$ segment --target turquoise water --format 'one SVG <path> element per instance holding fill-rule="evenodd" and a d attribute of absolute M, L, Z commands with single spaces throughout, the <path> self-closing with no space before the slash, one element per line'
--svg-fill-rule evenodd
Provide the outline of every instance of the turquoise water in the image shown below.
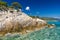
<path fill-rule="evenodd" d="M 52 22 L 52 21 L 47 22 L 50 24 L 55 24 L 57 26 L 55 27 L 60 27 L 60 21 L 56 21 Z"/>
<path fill-rule="evenodd" d="M 60 22 L 58 21 L 56 22 L 47 22 L 50 24 L 55 24 L 57 26 L 54 28 L 47 28 L 47 27 L 44 29 L 30 33 L 26 35 L 19 35 L 17 34 L 12 36 L 8 36 L 0 37 L 0 40 L 60 40 Z"/>

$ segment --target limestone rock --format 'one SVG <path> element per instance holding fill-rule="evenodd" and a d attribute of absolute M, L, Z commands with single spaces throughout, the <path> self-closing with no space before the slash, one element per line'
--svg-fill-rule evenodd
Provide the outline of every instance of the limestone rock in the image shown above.
<path fill-rule="evenodd" d="M 32 25 L 34 26 L 38 24 L 41 25 L 39 24 L 43 25 L 47 23 L 43 20 L 36 18 L 38 19 L 34 19 L 30 17 L 26 14 L 22 12 L 12 12 L 14 13 L 6 12 L 0 12 L 0 31 L 4 30 L 8 30 L 9 31 L 15 28 L 17 31 L 16 27 L 21 28 L 19 27 L 24 27 Z"/>

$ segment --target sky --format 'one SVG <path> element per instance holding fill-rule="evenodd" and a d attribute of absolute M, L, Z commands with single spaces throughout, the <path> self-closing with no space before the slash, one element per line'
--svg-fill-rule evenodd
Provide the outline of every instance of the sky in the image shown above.
<path fill-rule="evenodd" d="M 60 18 L 60 0 L 3 0 L 7 2 L 9 3 L 7 4 L 11 5 L 12 2 L 18 2 L 22 5 L 22 9 L 26 14 L 31 15 L 43 17 L 49 17 Z"/>

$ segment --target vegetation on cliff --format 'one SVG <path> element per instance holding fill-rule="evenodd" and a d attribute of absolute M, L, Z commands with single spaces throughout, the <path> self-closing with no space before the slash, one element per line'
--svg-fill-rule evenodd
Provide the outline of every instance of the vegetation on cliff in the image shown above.
<path fill-rule="evenodd" d="M 10 8 L 12 8 L 17 9 L 17 10 L 22 8 L 21 4 L 17 2 L 10 3 L 12 4 L 10 6 L 7 2 L 0 0 L 0 8 L 1 12 L 2 10 L 6 11 Z"/>

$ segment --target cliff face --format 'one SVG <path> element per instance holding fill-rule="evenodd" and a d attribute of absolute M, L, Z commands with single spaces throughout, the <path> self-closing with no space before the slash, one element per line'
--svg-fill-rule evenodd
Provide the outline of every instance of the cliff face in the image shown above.
<path fill-rule="evenodd" d="M 5 32 L 6 31 L 7 32 L 8 31 L 12 32 L 10 31 L 16 31 L 17 30 L 18 31 L 22 29 L 23 30 L 24 30 L 24 28 L 28 27 L 26 28 L 30 27 L 34 27 L 32 26 L 37 27 L 38 25 L 38 27 L 42 26 L 40 27 L 45 26 L 46 22 L 43 20 L 36 18 L 38 19 L 34 19 L 30 17 L 26 14 L 22 12 L 12 12 L 14 13 L 8 12 L 0 12 L 0 32 L 3 32 L 1 31 Z"/>

